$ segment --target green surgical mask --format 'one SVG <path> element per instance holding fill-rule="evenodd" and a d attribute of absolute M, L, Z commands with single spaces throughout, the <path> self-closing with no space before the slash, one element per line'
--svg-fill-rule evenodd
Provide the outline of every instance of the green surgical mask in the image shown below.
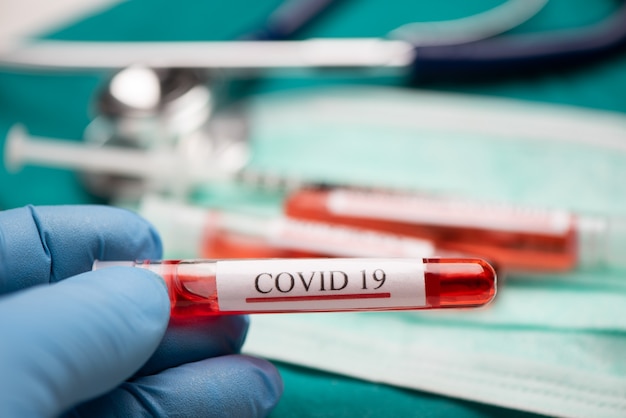
<path fill-rule="evenodd" d="M 252 105 L 253 169 L 309 180 L 416 189 L 475 199 L 510 202 L 523 205 L 565 209 L 583 213 L 624 216 L 626 212 L 626 118 L 620 114 L 503 100 L 414 91 L 352 88 L 340 90 L 299 92 L 260 98 Z M 518 409 L 564 417 L 626 417 L 626 273 L 606 269 L 573 272 L 559 276 L 506 278 L 493 305 L 477 311 L 401 312 L 270 315 L 255 315 L 244 351 L 253 354 L 375 381 Z"/>
<path fill-rule="evenodd" d="M 626 327 L 623 310 L 626 305 L 626 288 L 572 286 L 562 289 L 521 284 L 507 284 L 491 307 L 477 311 L 352 313 L 292 315 L 258 315 L 253 318 L 250 333 L 244 351 L 270 358 L 369 380 L 497 405 L 551 415 L 574 417 L 621 417 L 626 411 Z"/>

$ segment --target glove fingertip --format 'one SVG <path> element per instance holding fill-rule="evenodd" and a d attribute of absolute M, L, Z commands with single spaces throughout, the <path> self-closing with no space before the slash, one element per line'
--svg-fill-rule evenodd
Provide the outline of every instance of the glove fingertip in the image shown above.
<path fill-rule="evenodd" d="M 256 418 L 268 416 L 278 403 L 283 391 L 282 380 L 276 368 L 265 360 L 243 355 L 228 355 L 204 360 L 168 369 L 160 373 L 131 380 L 104 396 L 80 406 L 79 411 L 89 416 L 142 416 L 221 417 L 232 416 L 240 418 Z"/>
<path fill-rule="evenodd" d="M 258 375 L 262 384 L 260 386 L 264 388 L 264 396 L 259 397 L 259 405 L 261 410 L 267 415 L 276 406 L 282 395 L 284 390 L 284 384 L 278 370 L 273 364 L 268 361 L 254 357 L 243 355 L 241 356 L 245 358 L 252 364 L 254 372 Z"/>
<path fill-rule="evenodd" d="M 157 319 L 159 323 L 164 324 L 168 323 L 170 312 L 170 301 L 167 287 L 162 277 L 148 270 L 132 267 L 109 267 L 87 273 L 97 280 L 114 280 L 118 282 L 111 285 L 120 290 L 116 293 L 120 296 L 116 303 L 123 304 L 132 301 L 137 311 L 143 313 L 149 317 Z M 121 291 L 123 287 L 128 287 L 125 293 Z M 112 287 L 100 282 L 102 286 Z M 114 298 L 110 298 L 111 302 L 116 300 Z"/>

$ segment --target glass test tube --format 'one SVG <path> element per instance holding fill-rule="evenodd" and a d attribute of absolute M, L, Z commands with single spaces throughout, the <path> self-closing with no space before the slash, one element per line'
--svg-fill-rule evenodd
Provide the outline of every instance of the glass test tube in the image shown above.
<path fill-rule="evenodd" d="M 567 211 L 555 210 L 539 210 L 496 204 L 488 204 L 427 195 L 395 193 L 344 188 L 310 188 L 296 191 L 286 199 L 284 210 L 287 216 L 298 219 L 314 220 L 370 229 L 431 240 L 438 249 L 487 258 L 508 271 L 535 272 L 557 272 L 568 271 L 578 266 L 587 266 L 624 264 L 626 251 L 626 223 L 615 220 L 612 224 L 601 218 L 575 216 Z"/>
<path fill-rule="evenodd" d="M 480 259 L 440 259 L 436 258 L 412 259 L 390 258 L 315 258 L 309 259 L 209 260 L 194 260 L 95 262 L 94 269 L 116 266 L 131 266 L 150 270 L 163 277 L 168 287 L 174 316 L 191 316 L 231 314 L 403 310 L 480 307 L 490 302 L 496 294 L 496 273 L 489 264 Z"/>
<path fill-rule="evenodd" d="M 435 255 L 435 246 L 427 240 L 339 225 L 334 225 L 321 222 L 292 219 L 281 217 L 261 217 L 222 212 L 212 212 L 209 224 L 213 225 L 214 233 L 209 233 L 203 247 L 204 254 L 219 252 L 228 249 L 238 258 L 262 258 L 255 255 L 255 251 L 265 254 L 272 249 L 280 254 L 287 254 L 282 258 L 323 256 L 330 257 L 430 257 Z"/>
<path fill-rule="evenodd" d="M 162 235 L 166 246 L 172 248 L 174 253 L 185 252 L 194 256 L 199 253 L 201 258 L 259 258 L 330 257 L 395 257 L 422 258 L 445 254 L 437 253 L 431 241 L 387 233 L 314 221 L 291 219 L 279 216 L 262 216 L 214 210 L 153 197 L 143 201 L 141 212 L 147 219 L 153 222 Z"/>

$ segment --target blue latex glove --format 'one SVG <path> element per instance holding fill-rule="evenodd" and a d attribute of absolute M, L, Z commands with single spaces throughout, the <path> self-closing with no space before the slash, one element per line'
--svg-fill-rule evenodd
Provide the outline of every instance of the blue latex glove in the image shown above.
<path fill-rule="evenodd" d="M 159 277 L 146 270 L 121 267 L 90 272 L 93 260 L 153 259 L 161 257 L 160 239 L 149 224 L 130 212 L 115 208 L 94 206 L 60 206 L 56 207 L 30 207 L 0 212 L 0 416 L 5 417 L 107 416 L 247 417 L 266 416 L 277 402 L 282 391 L 282 382 L 275 368 L 269 362 L 237 354 L 247 331 L 247 318 L 239 316 L 209 317 L 168 324 L 170 307 L 165 285 Z"/>

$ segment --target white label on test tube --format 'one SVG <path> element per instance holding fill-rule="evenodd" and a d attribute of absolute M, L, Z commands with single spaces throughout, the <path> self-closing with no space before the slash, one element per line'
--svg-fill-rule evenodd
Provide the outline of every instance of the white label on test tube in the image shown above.
<path fill-rule="evenodd" d="M 547 234 L 560 234 L 566 232 L 572 223 L 572 215 L 566 211 L 558 210 L 553 211 L 523 208 L 511 206 L 424 196 L 364 192 L 340 189 L 329 192 L 327 206 L 330 212 L 337 215 L 369 218 L 411 223 L 463 227 L 471 227 L 513 232 L 525 232 Z"/>
<path fill-rule="evenodd" d="M 287 309 L 309 311 L 368 309 L 403 307 L 426 307 L 424 268 L 422 260 L 372 259 L 334 259 L 330 264 L 329 259 L 307 260 L 307 270 L 302 270 L 302 262 L 296 259 L 275 261 L 271 260 L 258 260 L 217 261 L 216 282 L 220 311 L 244 311 L 269 312 Z"/>

